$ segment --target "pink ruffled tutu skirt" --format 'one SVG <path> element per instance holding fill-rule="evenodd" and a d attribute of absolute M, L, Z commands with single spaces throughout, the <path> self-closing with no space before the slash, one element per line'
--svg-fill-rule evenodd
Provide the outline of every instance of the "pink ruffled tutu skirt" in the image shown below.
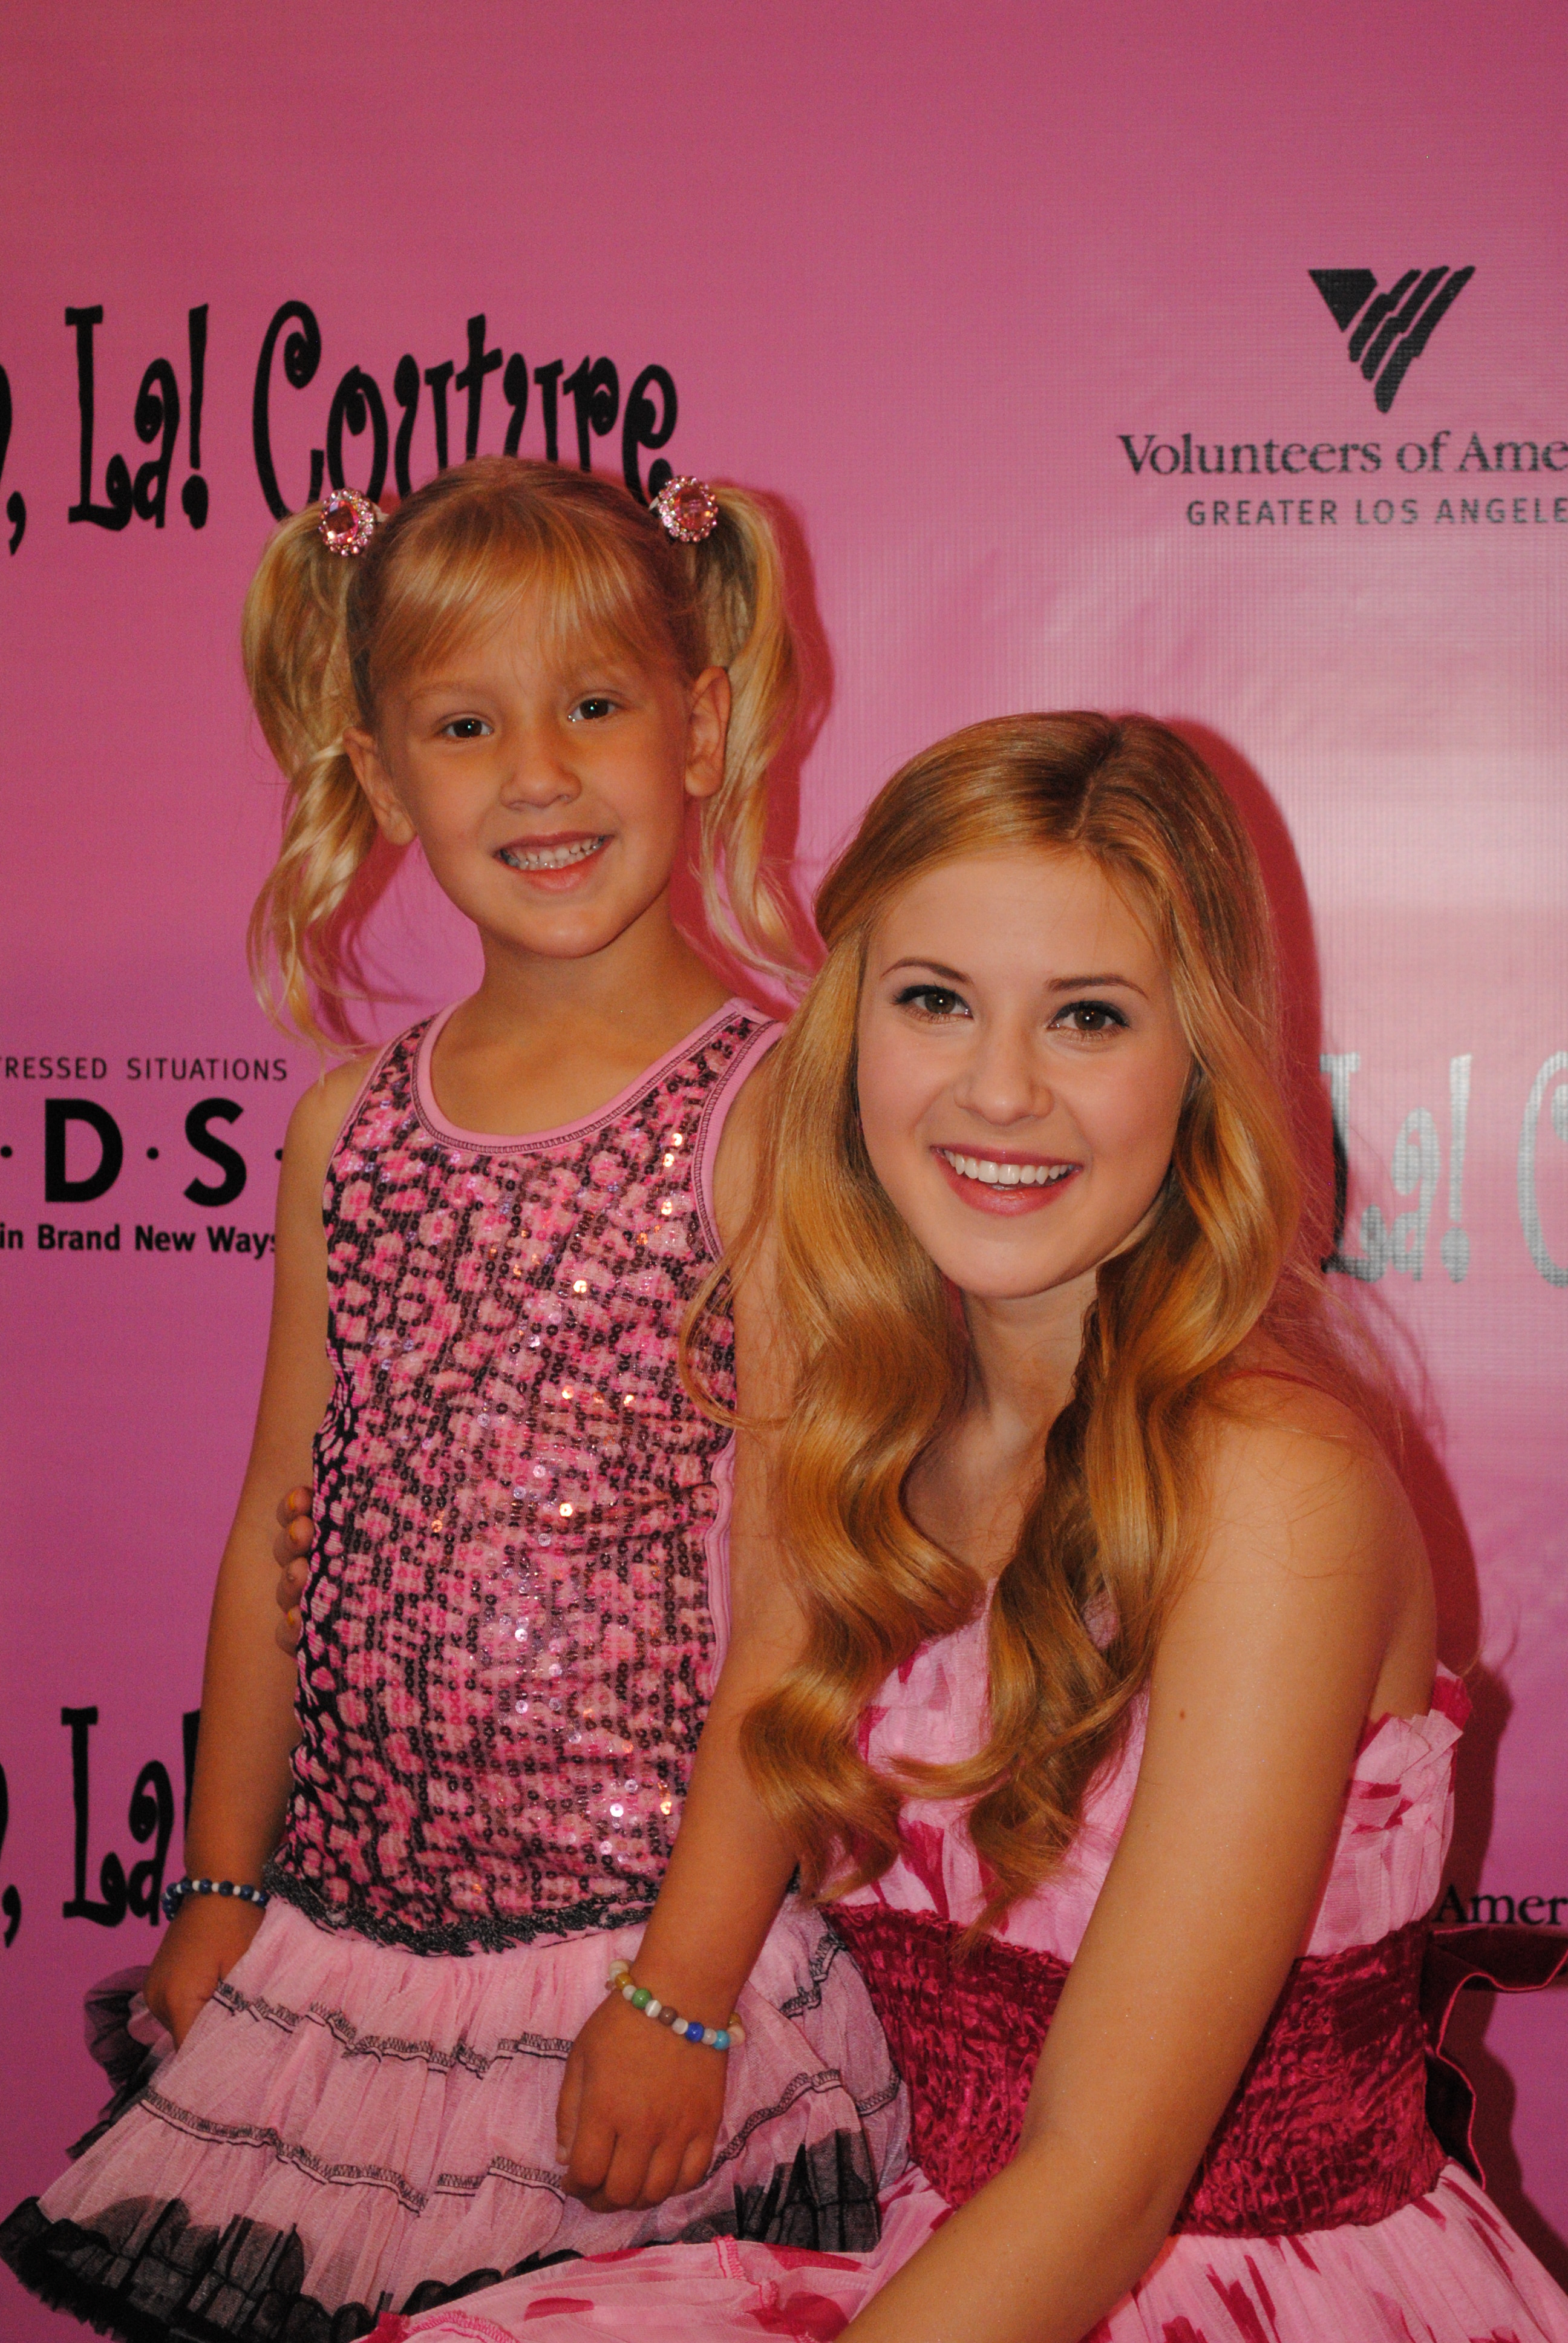
<path fill-rule="evenodd" d="M 570 2044 L 603 1996 L 609 1959 L 635 1956 L 640 1927 L 464 1957 L 427 1957 L 318 1928 L 288 1904 L 274 1902 L 247 1953 L 141 2097 L 42 2197 L 19 2207 L 0 2230 L 0 2254 L 36 2293 L 131 2343 L 166 2336 L 278 2343 L 353 2343 L 387 2312 L 415 2313 L 550 2261 L 674 2240 L 750 2239 L 797 2251 L 865 2252 L 879 2236 L 879 2194 L 903 2168 L 907 2108 L 859 1973 L 816 1915 L 790 1905 L 779 1918 L 739 2005 L 748 2037 L 729 2056 L 726 2116 L 711 2169 L 699 2188 L 651 2210 L 597 2215 L 565 2195 L 554 2156 L 556 2099 Z"/>

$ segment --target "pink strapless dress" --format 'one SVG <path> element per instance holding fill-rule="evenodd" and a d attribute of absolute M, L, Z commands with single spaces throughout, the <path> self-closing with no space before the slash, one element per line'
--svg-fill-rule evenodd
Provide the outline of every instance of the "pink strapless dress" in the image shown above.
<path fill-rule="evenodd" d="M 1452 1824 L 1453 1755 L 1469 1704 L 1458 1682 L 1442 1674 L 1429 1715 L 1369 1725 L 1355 1761 L 1332 1864 L 1292 1986 L 1258 2057 L 1257 2089 L 1237 2095 L 1261 2168 L 1253 2172 L 1222 2127 L 1173 2234 L 1145 2277 L 1095 2329 L 1088 2343 L 1568 2343 L 1568 2301 L 1471 2177 L 1442 2153 L 1420 2113 L 1420 2038 L 1412 2015 L 1422 1919 L 1436 1899 Z M 1130 1809 L 1142 1751 L 1141 1717 L 1119 1761 L 1093 1785 L 1074 1854 L 1058 1876 L 1015 1911 L 989 1950 L 990 2057 L 963 2059 L 966 2027 L 929 2027 L 919 1990 L 930 1945 L 968 1923 L 982 1906 L 978 1862 L 957 1806 L 913 1801 L 905 1811 L 902 1855 L 883 1879 L 843 1906 L 842 1931 L 866 1961 L 874 1997 L 910 2062 L 916 2165 L 885 2194 L 881 2241 L 866 2254 L 809 2253 L 729 2239 L 589 2259 L 473 2296 L 460 2308 L 382 2327 L 374 2343 L 751 2343 L 764 2334 L 830 2341 L 1001 2159 L 1059 1980 L 1077 1952 Z M 869 1712 L 865 1737 L 870 1757 L 948 1760 L 967 1751 L 986 1695 L 984 1619 L 920 1653 Z M 1044 2006 L 1022 2056 L 1004 2039 L 1020 2017 L 1009 1981 Z M 1342 2074 L 1362 2085 L 1362 2107 L 1337 2114 L 1330 2062 L 1349 2046 Z M 1338 2172 L 1327 2218 L 1314 2217 L 1325 2169 Z M 1382 2029 L 1369 2049 L 1368 2010 Z"/>

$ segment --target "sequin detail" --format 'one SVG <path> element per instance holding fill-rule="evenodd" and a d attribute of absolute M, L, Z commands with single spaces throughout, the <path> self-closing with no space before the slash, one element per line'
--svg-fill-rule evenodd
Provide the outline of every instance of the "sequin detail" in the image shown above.
<path fill-rule="evenodd" d="M 597 1119 L 536 1140 L 466 1139 L 440 1127 L 419 1095 L 420 1025 L 385 1053 L 334 1152 L 325 1191 L 335 1392 L 315 1448 L 319 1543 L 306 1592 L 294 1789 L 285 1837 L 267 1883 L 317 1921 L 423 1952 L 458 1953 L 621 1924 L 651 1909 L 677 1826 L 717 1654 L 706 1575 L 725 1433 L 681 1390 L 676 1355 L 684 1311 L 715 1254 L 699 1183 L 705 1142 L 730 1077 L 764 1029 L 763 1021 L 732 1005 Z M 729 1321 L 716 1316 L 696 1362 L 719 1398 L 733 1395 Z"/>

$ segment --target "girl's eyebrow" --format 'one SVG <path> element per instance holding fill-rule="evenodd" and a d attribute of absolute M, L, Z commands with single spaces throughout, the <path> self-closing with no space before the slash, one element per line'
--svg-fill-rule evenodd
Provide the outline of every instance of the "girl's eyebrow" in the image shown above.
<path fill-rule="evenodd" d="M 460 677 L 438 678 L 419 681 L 405 696 L 409 706 L 429 698 L 477 696 L 484 688 L 472 679 Z"/>
<path fill-rule="evenodd" d="M 554 679 L 556 688 L 569 692 L 583 693 L 603 685 L 623 689 L 633 687 L 638 672 L 630 663 L 618 657 L 561 669 Z M 409 706 L 428 698 L 479 696 L 491 688 L 482 679 L 455 674 L 420 679 L 405 696 Z"/>
<path fill-rule="evenodd" d="M 1070 975 L 1048 980 L 1045 988 L 1048 991 L 1061 992 L 1093 987 L 1125 989 L 1147 999 L 1144 989 L 1124 976 L 1112 972 Z M 946 964 L 917 956 L 894 961 L 883 972 L 888 976 L 901 969 L 922 969 L 956 984 L 966 984 L 971 980 L 962 972 Z"/>
<path fill-rule="evenodd" d="M 1067 976 L 1048 980 L 1046 989 L 1054 991 L 1074 990 L 1083 988 L 1118 988 L 1131 990 L 1146 999 L 1144 990 L 1131 980 L 1116 973 L 1092 973 Z"/>
<path fill-rule="evenodd" d="M 945 964 L 917 956 L 900 960 L 889 964 L 883 974 L 890 975 L 900 969 L 912 968 L 922 969 L 957 983 L 964 983 L 970 981 L 961 972 Z"/>

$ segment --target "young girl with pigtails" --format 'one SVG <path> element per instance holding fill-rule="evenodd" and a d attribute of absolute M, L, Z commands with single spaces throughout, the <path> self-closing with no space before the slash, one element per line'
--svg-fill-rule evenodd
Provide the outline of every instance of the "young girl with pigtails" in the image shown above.
<path fill-rule="evenodd" d="M 769 767 L 789 719 L 796 669 L 777 548 L 763 508 L 739 491 L 677 479 L 646 509 L 618 486 L 548 466 L 496 458 L 447 470 L 386 518 L 346 490 L 282 525 L 267 549 L 245 611 L 246 670 L 263 731 L 289 784 L 284 844 L 251 931 L 297 1028 L 325 1041 L 343 1025 L 342 916 L 377 838 L 420 848 L 438 885 L 477 929 L 485 970 L 477 993 L 313 1085 L 292 1115 L 280 1178 L 274 1314 L 254 1448 L 212 1611 L 185 1876 L 130 2031 L 162 2056 L 147 2087 L 56 2184 L 0 2229 L 3 2257 L 40 2296 L 114 2335 L 340 2342 L 543 2262 L 660 2240 L 740 2237 L 827 2251 L 869 2247 L 902 2144 L 903 2104 L 862 1985 L 817 1915 L 780 1901 L 794 1857 L 749 1786 L 739 1725 L 788 1643 L 758 1470 L 685 1384 L 678 1349 L 687 1309 L 748 1214 L 773 1023 L 722 984 L 675 924 L 670 890 L 689 842 L 711 925 L 733 955 L 777 976 L 790 947 L 764 860 Z M 704 1385 L 759 1421 L 770 1413 L 769 1328 L 752 1305 L 706 1321 L 695 1357 Z M 280 1489 L 313 1481 L 317 1530 L 297 1667 L 274 1643 L 273 1508 Z"/>

